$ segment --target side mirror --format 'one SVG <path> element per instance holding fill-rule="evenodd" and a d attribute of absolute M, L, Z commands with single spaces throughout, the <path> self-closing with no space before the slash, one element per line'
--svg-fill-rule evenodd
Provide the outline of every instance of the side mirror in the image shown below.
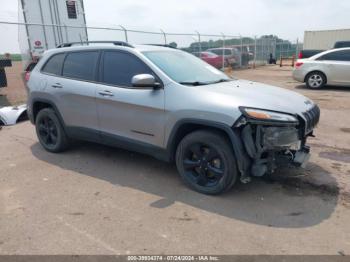
<path fill-rule="evenodd" d="M 132 81 L 132 85 L 134 88 L 145 89 L 156 88 L 160 88 L 160 83 L 156 82 L 156 80 L 154 76 L 149 74 L 141 74 L 133 76 Z"/>

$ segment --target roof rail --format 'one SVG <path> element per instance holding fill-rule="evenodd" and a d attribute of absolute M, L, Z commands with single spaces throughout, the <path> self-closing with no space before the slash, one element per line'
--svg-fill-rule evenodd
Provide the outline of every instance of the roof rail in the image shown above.
<path fill-rule="evenodd" d="M 129 47 L 133 48 L 133 46 L 126 42 L 120 41 L 83 41 L 81 42 L 73 42 L 63 43 L 57 46 L 57 48 L 70 47 L 74 45 L 80 45 L 97 44 L 105 44 L 103 43 L 112 44 L 118 46 L 122 46 Z"/>
<path fill-rule="evenodd" d="M 166 47 L 170 48 L 177 49 L 176 47 L 166 44 L 146 44 L 144 45 L 157 46 Z"/>

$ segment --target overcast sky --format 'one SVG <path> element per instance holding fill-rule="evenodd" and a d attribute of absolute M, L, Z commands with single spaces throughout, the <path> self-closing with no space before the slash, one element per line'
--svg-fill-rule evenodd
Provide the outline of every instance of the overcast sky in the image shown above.
<path fill-rule="evenodd" d="M 295 41 L 297 37 L 302 41 L 304 30 L 312 30 L 350 28 L 350 0 L 344 0 L 235 0 L 176 0 L 105 0 L 101 1 L 91 0 L 84 0 L 88 25 L 109 26 L 122 24 L 127 28 L 156 31 L 161 28 L 165 31 L 191 33 L 197 30 L 202 33 L 218 34 L 222 32 L 226 34 L 250 36 L 269 34 L 275 34 L 282 38 Z M 1 40 L 0 45 L 0 52 L 18 52 L 17 27 L 0 25 Z M 18 4 L 16 0 L 0 0 L 0 20 L 17 21 Z"/>

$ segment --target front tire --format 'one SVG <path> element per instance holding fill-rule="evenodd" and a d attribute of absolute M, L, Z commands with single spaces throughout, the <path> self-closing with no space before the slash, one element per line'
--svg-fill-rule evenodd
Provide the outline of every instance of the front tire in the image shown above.
<path fill-rule="evenodd" d="M 326 78 L 324 74 L 320 72 L 315 71 L 308 74 L 305 80 L 306 84 L 307 87 L 311 89 L 320 89 L 324 87 L 326 83 Z"/>
<path fill-rule="evenodd" d="M 50 152 L 56 153 L 61 152 L 67 149 L 69 144 L 67 135 L 66 135 L 60 122 L 54 110 L 50 108 L 43 108 L 38 114 L 35 121 L 37 137 L 38 137 L 39 141 L 44 148 L 46 150 Z"/>
<path fill-rule="evenodd" d="M 178 171 L 184 182 L 193 189 L 201 193 L 214 195 L 222 193 L 228 190 L 233 186 L 237 179 L 238 173 L 236 166 L 236 160 L 230 145 L 230 141 L 226 139 L 219 133 L 202 130 L 188 134 L 179 144 L 176 153 L 176 163 Z"/>

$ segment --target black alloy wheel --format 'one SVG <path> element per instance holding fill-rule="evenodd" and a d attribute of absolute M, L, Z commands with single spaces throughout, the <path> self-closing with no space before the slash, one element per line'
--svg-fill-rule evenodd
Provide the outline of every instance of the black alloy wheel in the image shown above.
<path fill-rule="evenodd" d="M 229 190 L 234 184 L 237 178 L 238 174 L 236 166 L 236 159 L 233 152 L 232 143 L 227 139 L 223 133 L 214 131 L 204 130 L 198 130 L 185 136 L 178 146 L 176 153 L 176 165 L 181 176 L 185 183 L 195 190 L 202 193 L 209 194 L 218 194 Z"/>
<path fill-rule="evenodd" d="M 68 148 L 69 144 L 68 138 L 64 131 L 61 123 L 55 112 L 52 108 L 45 108 L 41 109 L 36 117 L 35 126 L 36 124 L 36 132 L 39 140 L 41 144 L 47 151 L 55 153 L 63 151 Z"/>
<path fill-rule="evenodd" d="M 191 179 L 197 185 L 205 187 L 209 187 L 217 185 L 220 180 L 223 176 L 224 172 L 224 166 L 222 158 L 215 148 L 213 148 L 203 143 L 196 143 L 187 148 L 185 153 L 185 157 L 183 160 L 183 164 L 187 177 Z"/>
<path fill-rule="evenodd" d="M 45 145 L 49 147 L 53 147 L 56 146 L 58 139 L 58 134 L 57 127 L 53 121 L 47 116 L 40 118 L 39 127 L 38 126 L 39 131 L 39 135 L 41 139 L 45 144 Z"/>

